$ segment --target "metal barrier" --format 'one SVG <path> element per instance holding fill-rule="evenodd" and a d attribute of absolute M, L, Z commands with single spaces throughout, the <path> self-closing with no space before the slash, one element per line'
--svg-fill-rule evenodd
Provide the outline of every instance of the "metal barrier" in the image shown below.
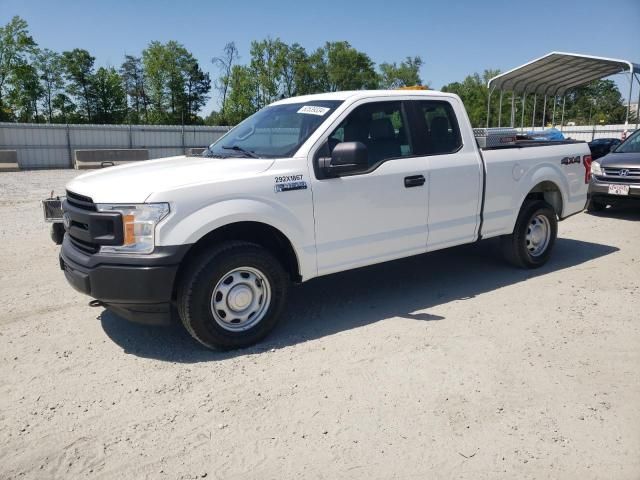
<path fill-rule="evenodd" d="M 149 149 L 149 158 L 158 158 L 188 153 L 188 149 L 208 146 L 227 132 L 231 127 L 142 125 L 81 125 L 6 123 L 0 123 L 0 150 L 15 150 L 17 154 L 17 161 L 21 169 L 38 169 L 73 168 L 74 151 L 86 149 Z"/>
<path fill-rule="evenodd" d="M 583 126 L 556 126 L 557 129 L 561 131 L 566 138 L 570 138 L 576 140 L 580 140 L 589 142 L 595 139 L 602 138 L 615 138 L 622 139 L 625 131 L 627 132 L 626 136 L 628 136 L 635 131 L 634 126 L 627 126 L 623 125 L 605 125 Z M 525 127 L 522 129 L 518 127 L 518 131 L 534 131 L 539 132 L 545 129 L 541 127 Z"/>

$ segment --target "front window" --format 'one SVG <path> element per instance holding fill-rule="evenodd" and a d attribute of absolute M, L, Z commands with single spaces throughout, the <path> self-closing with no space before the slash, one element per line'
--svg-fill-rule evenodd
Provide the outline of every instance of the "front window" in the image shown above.
<path fill-rule="evenodd" d="M 617 147 L 614 151 L 616 153 L 640 153 L 640 129 L 632 134 L 629 138 Z"/>
<path fill-rule="evenodd" d="M 266 107 L 246 119 L 209 147 L 203 154 L 204 156 L 225 157 L 284 158 L 291 157 L 319 126 L 332 114 L 342 101 L 319 101 L 314 101 L 275 105 Z"/>
<path fill-rule="evenodd" d="M 358 107 L 349 114 L 329 137 L 328 144 L 330 152 L 340 142 L 362 142 L 367 148 L 369 167 L 373 167 L 384 160 L 413 155 L 412 145 L 409 140 L 401 102 L 397 101 L 367 103 Z"/>

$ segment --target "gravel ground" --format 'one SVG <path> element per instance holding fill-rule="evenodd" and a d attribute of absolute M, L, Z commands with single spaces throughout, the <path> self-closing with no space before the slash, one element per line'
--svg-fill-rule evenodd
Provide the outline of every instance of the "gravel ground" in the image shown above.
<path fill-rule="evenodd" d="M 573 478 L 640 479 L 640 210 L 616 210 L 597 216 L 582 213 L 560 224 L 560 236 L 551 262 L 537 271 L 514 270 L 497 257 L 493 241 L 318 279 L 293 289 L 290 307 L 276 330 L 259 346 L 229 353 L 206 351 L 178 327 L 155 328 L 132 325 L 100 308 L 89 308 L 87 299 L 67 286 L 57 260 L 58 249 L 49 239 L 38 202 L 53 189 L 60 193 L 74 171 L 44 171 L 0 174 L 0 240 L 5 249 L 0 274 L 0 478 L 192 479 L 197 478 L 385 478 Z"/>

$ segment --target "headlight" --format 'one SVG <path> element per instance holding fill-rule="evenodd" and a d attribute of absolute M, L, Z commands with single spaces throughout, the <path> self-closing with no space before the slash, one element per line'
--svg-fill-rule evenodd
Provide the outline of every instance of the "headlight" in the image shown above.
<path fill-rule="evenodd" d="M 105 253 L 150 253 L 154 250 L 155 242 L 155 227 L 169 212 L 169 204 L 165 203 L 155 203 L 153 204 L 123 205 L 124 204 L 97 204 L 98 211 L 109 212 L 118 212 L 122 214 L 123 230 L 123 245 L 115 246 L 101 246 L 100 252 Z"/>
<path fill-rule="evenodd" d="M 600 165 L 597 161 L 593 161 L 591 164 L 591 171 L 592 175 L 602 176 L 603 174 L 603 172 Z"/>

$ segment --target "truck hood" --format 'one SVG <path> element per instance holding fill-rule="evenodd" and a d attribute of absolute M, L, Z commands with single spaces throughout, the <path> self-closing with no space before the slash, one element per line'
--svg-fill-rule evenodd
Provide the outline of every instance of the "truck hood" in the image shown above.
<path fill-rule="evenodd" d="M 142 203 L 153 193 L 168 191 L 181 186 L 221 181 L 253 176 L 266 170 L 273 164 L 273 159 L 231 158 L 220 159 L 205 157 L 176 156 L 155 160 L 131 163 L 125 165 L 105 168 L 80 175 L 67 184 L 67 190 L 89 197 L 96 203 Z"/>

